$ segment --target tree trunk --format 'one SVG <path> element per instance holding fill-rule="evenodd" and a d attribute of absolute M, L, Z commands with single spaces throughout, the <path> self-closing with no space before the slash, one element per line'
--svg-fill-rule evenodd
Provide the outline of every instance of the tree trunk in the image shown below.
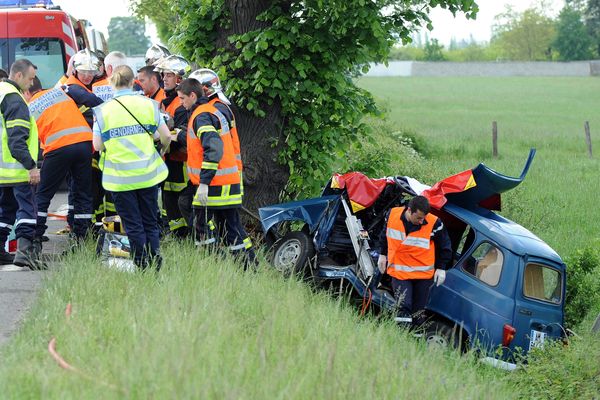
<path fill-rule="evenodd" d="M 254 212 L 259 207 L 279 202 L 280 194 L 289 180 L 289 171 L 287 167 L 277 162 L 277 156 L 284 141 L 282 129 L 282 120 L 281 113 L 279 108 L 264 109 L 267 114 L 265 118 L 259 118 L 249 111 L 238 108 L 234 109 L 240 140 L 244 170 L 243 174 L 244 182 L 244 206 Z M 271 147 L 275 140 L 281 144 L 275 147 Z"/>
<path fill-rule="evenodd" d="M 259 207 L 278 202 L 281 193 L 289 179 L 289 171 L 288 167 L 277 162 L 277 157 L 284 143 L 283 129 L 285 126 L 280 103 L 276 100 L 273 105 L 261 104 L 261 108 L 267 115 L 263 118 L 257 117 L 254 113 L 238 107 L 233 107 L 236 118 L 244 166 L 244 206 L 254 213 Z M 256 17 L 271 6 L 271 0 L 226 0 L 225 3 L 232 22 L 229 27 L 218 29 L 216 48 L 229 48 L 233 50 L 228 38 L 231 35 L 237 35 L 269 26 L 269 22 L 257 21 Z M 279 143 L 277 147 L 273 147 L 274 142 Z"/>

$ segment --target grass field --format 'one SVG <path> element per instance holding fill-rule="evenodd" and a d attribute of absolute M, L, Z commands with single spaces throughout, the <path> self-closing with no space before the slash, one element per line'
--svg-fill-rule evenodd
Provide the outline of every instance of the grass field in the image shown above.
<path fill-rule="evenodd" d="M 66 266 L 53 274 L 20 332 L 7 347 L 1 349 L 0 378 L 0 397 L 4 399 L 271 399 L 425 398 L 500 399 L 515 397 L 518 390 L 502 380 L 503 374 L 453 353 L 426 350 L 425 346 L 398 329 L 391 322 L 359 317 L 355 309 L 322 293 L 314 293 L 304 284 L 295 280 L 287 280 L 270 270 L 244 274 L 231 260 L 208 257 L 189 244 L 165 246 L 164 255 L 170 264 L 159 274 L 131 274 L 107 270 L 88 250 L 67 260 Z M 81 372 L 76 373 L 59 368 L 46 349 L 51 337 L 56 337 L 58 353 Z M 67 303 L 72 305 L 71 317 L 64 316 Z"/>
<path fill-rule="evenodd" d="M 426 139 L 433 174 L 439 178 L 473 167 L 480 161 L 506 175 L 519 176 L 530 147 L 536 147 L 537 154 L 525 182 L 517 189 L 505 196 L 504 215 L 524 225 L 546 241 L 564 257 L 600 238 L 600 209 L 597 204 L 600 181 L 600 78 L 534 78 L 530 77 L 496 78 L 362 78 L 359 84 L 371 91 L 387 113 L 387 118 L 400 130 L 408 130 Z M 593 159 L 588 158 L 584 129 L 584 121 L 589 121 L 595 155 Z M 499 135 L 499 158 L 492 158 L 492 121 L 497 121 Z M 403 174 L 401 170 L 389 173 Z"/>

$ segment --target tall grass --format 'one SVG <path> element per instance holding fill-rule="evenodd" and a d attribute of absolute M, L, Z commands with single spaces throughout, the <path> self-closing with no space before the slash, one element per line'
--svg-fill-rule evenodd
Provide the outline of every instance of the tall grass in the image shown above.
<path fill-rule="evenodd" d="M 372 92 L 389 111 L 388 118 L 399 129 L 414 131 L 426 139 L 430 150 L 429 160 L 435 160 L 434 169 L 438 179 L 474 166 L 481 161 L 505 175 L 519 176 L 530 147 L 536 147 L 538 152 L 526 179 L 519 189 L 505 194 L 503 214 L 527 227 L 547 242 L 563 256 L 569 255 L 600 235 L 597 222 L 600 218 L 600 208 L 596 206 L 600 184 L 600 116 L 597 109 L 600 102 L 600 78 L 535 78 L 529 77 L 493 78 L 463 77 L 459 78 L 362 78 L 359 84 Z M 584 121 L 590 121 L 595 158 L 588 159 L 584 131 Z M 492 121 L 497 121 L 499 134 L 499 158 L 492 158 Z"/>
<path fill-rule="evenodd" d="M 466 361 L 454 353 L 430 351 L 388 322 L 378 322 L 358 316 L 355 309 L 320 292 L 315 293 L 304 283 L 285 279 L 267 269 L 248 274 L 230 259 L 201 253 L 190 244 L 165 246 L 166 267 L 159 273 L 126 273 L 108 269 L 88 251 L 73 255 L 60 270 L 53 272 L 21 329 L 8 345 L 1 349 L 0 396 L 7 399 L 52 398 L 60 399 L 165 398 L 249 399 L 382 398 L 506 398 L 514 395 L 514 390 L 498 376 L 488 375 L 486 379 L 477 374 L 477 364 Z M 51 337 L 57 338 L 57 351 L 83 374 L 60 369 L 46 349 Z M 72 316 L 65 317 L 65 305 L 72 304 Z"/>

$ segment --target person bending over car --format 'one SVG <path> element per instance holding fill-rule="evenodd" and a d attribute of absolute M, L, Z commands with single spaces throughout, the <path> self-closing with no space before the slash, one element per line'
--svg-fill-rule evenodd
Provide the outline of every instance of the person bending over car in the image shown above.
<path fill-rule="evenodd" d="M 429 295 L 429 291 L 433 284 L 437 286 L 443 284 L 445 277 L 445 271 L 450 264 L 452 253 L 450 239 L 441 219 L 429 213 L 431 208 L 428 199 L 423 196 L 416 196 L 409 201 L 408 207 L 395 207 L 390 210 L 387 216 L 387 222 L 379 237 L 380 255 L 378 259 L 378 268 L 381 273 L 386 273 L 391 276 L 394 295 L 398 302 L 398 313 L 395 319 L 399 324 L 408 327 L 418 327 L 424 323 L 424 309 Z"/>

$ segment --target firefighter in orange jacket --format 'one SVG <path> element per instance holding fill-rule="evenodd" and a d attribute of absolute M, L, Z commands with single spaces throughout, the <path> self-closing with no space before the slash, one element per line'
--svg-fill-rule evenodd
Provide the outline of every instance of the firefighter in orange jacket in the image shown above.
<path fill-rule="evenodd" d="M 407 327 L 414 326 L 420 326 L 424 321 L 424 310 L 432 285 L 442 285 L 445 279 L 445 271 L 450 264 L 452 252 L 450 239 L 441 219 L 429 213 L 430 209 L 429 201 L 423 196 L 415 196 L 409 202 L 407 207 L 394 207 L 389 212 L 386 225 L 380 235 L 379 239 L 380 255 L 378 261 L 378 268 L 381 273 L 386 273 L 391 276 L 394 294 L 399 303 L 399 307 L 396 322 Z"/>
<path fill-rule="evenodd" d="M 163 204 L 167 219 L 170 233 L 178 237 L 184 237 L 189 233 L 188 224 L 179 207 L 180 196 L 186 188 L 188 180 L 187 173 L 187 154 L 186 141 L 188 118 L 188 113 L 177 94 L 177 85 L 192 71 L 189 62 L 180 56 L 170 55 L 163 58 L 156 63 L 155 71 L 161 74 L 163 79 L 166 98 L 162 100 L 161 110 L 170 116 L 174 124 L 171 133 L 176 135 L 177 139 L 169 145 L 169 149 L 165 156 L 165 163 L 169 171 L 169 175 L 161 187 Z"/>
<path fill-rule="evenodd" d="M 230 125 L 233 118 L 232 114 L 222 112 L 209 103 L 208 97 L 215 93 L 215 86 L 220 87 L 217 75 L 209 70 L 199 70 L 190 74 L 190 78 L 183 81 L 178 88 L 178 94 L 184 106 L 191 114 L 188 124 L 187 148 L 188 152 L 188 173 L 190 181 L 197 189 L 192 203 L 194 211 L 194 223 L 197 245 L 204 246 L 216 244 L 218 238 L 223 240 L 233 254 L 246 254 L 245 264 L 253 262 L 255 257 L 248 238 L 242 235 L 243 229 L 238 211 L 242 204 L 240 177 L 231 136 Z"/>
<path fill-rule="evenodd" d="M 138 69 L 138 80 L 140 84 L 145 96 L 160 103 L 166 98 L 165 92 L 161 85 L 162 80 L 160 74 L 155 70 L 155 66 L 146 66 Z"/>
<path fill-rule="evenodd" d="M 40 183 L 36 192 L 37 214 L 37 220 L 34 241 L 40 241 L 46 230 L 47 211 L 51 201 L 68 172 L 71 180 L 70 190 L 74 208 L 73 235 L 78 242 L 82 241 L 87 233 L 92 217 L 91 177 L 92 145 L 92 131 L 74 101 L 59 88 L 43 90 L 39 81 L 34 79 L 34 83 L 30 89 L 32 96 L 29 102 L 29 109 L 37 124 L 40 143 L 43 150 L 44 160 L 42 166 Z"/>

